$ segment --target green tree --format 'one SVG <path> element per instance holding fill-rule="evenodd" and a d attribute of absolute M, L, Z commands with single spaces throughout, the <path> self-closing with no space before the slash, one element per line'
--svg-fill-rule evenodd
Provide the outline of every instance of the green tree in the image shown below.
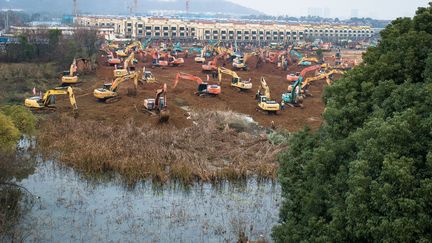
<path fill-rule="evenodd" d="M 381 33 L 382 39 L 378 47 L 370 48 L 364 56 L 364 63 L 350 72 L 343 78 L 325 90 L 324 99 L 326 104 L 325 123 L 317 132 L 303 131 L 291 137 L 289 149 L 280 155 L 280 166 L 279 177 L 282 185 L 284 201 L 280 214 L 280 224 L 273 229 L 273 238 L 277 242 L 415 242 L 432 242 L 432 64 L 432 4 L 426 8 L 419 8 L 414 18 L 401 18 L 394 21 Z"/>

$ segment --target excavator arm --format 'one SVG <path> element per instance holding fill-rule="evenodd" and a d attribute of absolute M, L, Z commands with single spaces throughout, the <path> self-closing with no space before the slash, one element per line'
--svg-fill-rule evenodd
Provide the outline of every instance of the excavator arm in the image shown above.
<path fill-rule="evenodd" d="M 77 70 L 76 59 L 74 59 L 70 67 L 69 74 L 70 78 L 71 76 L 72 78 Z"/>
<path fill-rule="evenodd" d="M 198 85 L 202 84 L 203 83 L 202 79 L 196 76 L 190 74 L 184 73 L 179 73 L 181 72 L 177 73 L 174 83 L 173 88 L 174 90 L 177 85 L 180 79 L 190 80 L 192 81 L 196 81 Z"/>
<path fill-rule="evenodd" d="M 44 95 L 42 99 L 44 106 L 49 106 L 51 101 L 51 97 L 53 96 L 60 95 L 68 95 L 69 97 L 70 102 L 73 109 L 73 110 L 77 110 L 78 109 L 75 97 L 73 91 L 72 87 L 69 86 L 67 89 L 56 89 L 48 90 Z"/>
<path fill-rule="evenodd" d="M 120 84 L 127 80 L 132 79 L 134 80 L 134 85 L 136 89 L 138 85 L 138 82 L 139 72 L 134 72 L 134 73 L 123 76 L 115 79 L 113 83 L 110 88 L 110 91 L 114 92 Z"/>
<path fill-rule="evenodd" d="M 270 90 L 268 86 L 264 77 L 261 77 L 261 84 L 258 90 L 258 94 L 259 92 L 261 95 L 261 90 L 265 91 L 264 92 L 264 96 L 269 100 L 271 100 Z"/>

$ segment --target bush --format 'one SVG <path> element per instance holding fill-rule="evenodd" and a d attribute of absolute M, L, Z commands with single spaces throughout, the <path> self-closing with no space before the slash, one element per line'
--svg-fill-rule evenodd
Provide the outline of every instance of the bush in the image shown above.
<path fill-rule="evenodd" d="M 0 114 L 0 152 L 2 153 L 6 153 L 10 152 L 14 150 L 19 139 L 21 135 L 19 130 L 15 127 L 13 122 L 11 118 L 1 113 Z"/>
<path fill-rule="evenodd" d="M 37 119 L 36 118 L 29 110 L 22 106 L 14 105 L 7 105 L 9 106 L 0 107 L 0 111 L 7 116 L 12 120 L 15 126 L 21 133 L 29 135 L 33 133 L 35 131 Z"/>

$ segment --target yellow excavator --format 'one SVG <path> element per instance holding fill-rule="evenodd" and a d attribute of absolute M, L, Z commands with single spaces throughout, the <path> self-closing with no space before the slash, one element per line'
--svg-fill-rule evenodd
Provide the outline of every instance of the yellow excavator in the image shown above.
<path fill-rule="evenodd" d="M 134 48 L 137 48 L 138 46 L 138 50 L 143 50 L 143 47 L 141 43 L 142 42 L 136 41 L 128 45 L 125 49 L 116 51 L 117 56 L 123 57 L 127 57 L 128 56 L 130 51 Z"/>
<path fill-rule="evenodd" d="M 28 107 L 34 110 L 53 109 L 55 109 L 55 103 L 57 94 L 58 95 L 68 95 L 74 113 L 77 113 L 78 108 L 72 87 L 68 86 L 69 87 L 60 87 L 46 91 L 44 95 L 42 97 L 38 96 L 31 97 L 26 99 L 24 103 L 26 107 Z"/>
<path fill-rule="evenodd" d="M 169 112 L 167 108 L 167 100 L 166 96 L 167 92 L 167 87 L 166 82 L 161 89 L 157 89 L 156 92 L 156 96 L 153 100 L 153 98 L 145 99 L 144 102 L 144 107 L 145 111 L 150 112 L 148 113 L 154 114 L 153 111 L 155 111 L 159 116 L 159 121 L 162 122 L 167 122 L 169 119 Z"/>
<path fill-rule="evenodd" d="M 302 83 L 301 88 L 302 92 L 305 93 L 307 88 L 310 84 L 311 82 L 323 79 L 326 79 L 327 84 L 330 85 L 332 84 L 331 78 L 330 77 L 335 74 L 344 74 L 344 72 L 340 70 L 334 69 L 332 70 L 318 75 L 314 77 L 305 78 L 307 79 Z"/>
<path fill-rule="evenodd" d="M 125 59 L 123 63 L 123 67 L 119 69 L 115 69 L 113 72 L 114 77 L 116 78 L 124 76 L 128 74 L 129 72 L 128 68 L 129 68 L 131 64 L 133 64 L 135 58 L 135 54 L 136 53 L 132 52 L 127 59 Z"/>
<path fill-rule="evenodd" d="M 76 76 L 77 69 L 76 60 L 75 58 L 70 66 L 70 67 L 69 71 L 64 71 L 63 74 L 61 81 L 61 85 L 63 86 L 67 86 L 75 84 L 77 84 L 79 80 L 77 74 Z"/>
<path fill-rule="evenodd" d="M 128 74 L 124 76 L 116 78 L 114 82 L 106 84 L 101 88 L 95 89 L 93 93 L 96 98 L 100 101 L 104 101 L 106 103 L 113 103 L 119 100 L 120 98 L 118 90 L 119 85 L 124 82 L 128 80 L 133 80 L 134 84 L 134 91 L 128 90 L 128 93 L 132 95 L 135 94 L 137 89 L 140 72 L 133 72 L 135 73 Z"/>
<path fill-rule="evenodd" d="M 265 111 L 269 114 L 277 114 L 277 113 L 280 109 L 280 104 L 273 100 L 271 100 L 270 91 L 269 87 L 268 86 L 264 77 L 261 77 L 261 84 L 258 90 L 256 96 L 257 101 L 258 99 L 258 105 L 257 110 Z"/>
<path fill-rule="evenodd" d="M 218 78 L 220 83 L 222 80 L 222 74 L 226 74 L 231 76 L 232 78 L 231 82 L 231 86 L 234 87 L 238 88 L 243 91 L 252 89 L 252 83 L 248 81 L 244 80 L 243 80 L 238 76 L 236 72 L 233 71 L 223 67 L 219 67 L 218 70 Z"/>

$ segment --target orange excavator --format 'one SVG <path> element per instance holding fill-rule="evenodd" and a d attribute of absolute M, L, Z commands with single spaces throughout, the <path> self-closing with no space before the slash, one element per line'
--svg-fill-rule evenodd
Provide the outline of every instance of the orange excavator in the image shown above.
<path fill-rule="evenodd" d="M 168 61 L 164 60 L 165 61 L 159 60 L 159 56 L 160 56 L 158 52 L 157 51 L 153 51 L 152 54 L 153 61 L 152 62 L 152 67 L 165 67 L 169 65 Z"/>
<path fill-rule="evenodd" d="M 196 76 L 190 74 L 184 73 L 180 73 L 179 71 L 176 76 L 174 83 L 173 90 L 176 87 L 180 79 L 190 80 L 192 81 L 196 81 L 198 85 L 196 94 L 201 96 L 202 95 L 217 95 L 221 93 L 221 86 L 216 84 L 210 84 L 206 83 L 200 78 Z"/>
<path fill-rule="evenodd" d="M 223 54 L 222 54 L 215 56 L 213 60 L 207 63 L 209 64 L 205 65 L 202 65 L 202 71 L 205 72 L 212 71 L 216 71 L 218 70 L 217 63 L 219 58 L 223 56 Z"/>
<path fill-rule="evenodd" d="M 184 59 L 182 58 L 177 58 L 171 55 L 169 55 L 168 58 L 168 65 L 171 66 L 178 66 L 184 64 Z"/>

